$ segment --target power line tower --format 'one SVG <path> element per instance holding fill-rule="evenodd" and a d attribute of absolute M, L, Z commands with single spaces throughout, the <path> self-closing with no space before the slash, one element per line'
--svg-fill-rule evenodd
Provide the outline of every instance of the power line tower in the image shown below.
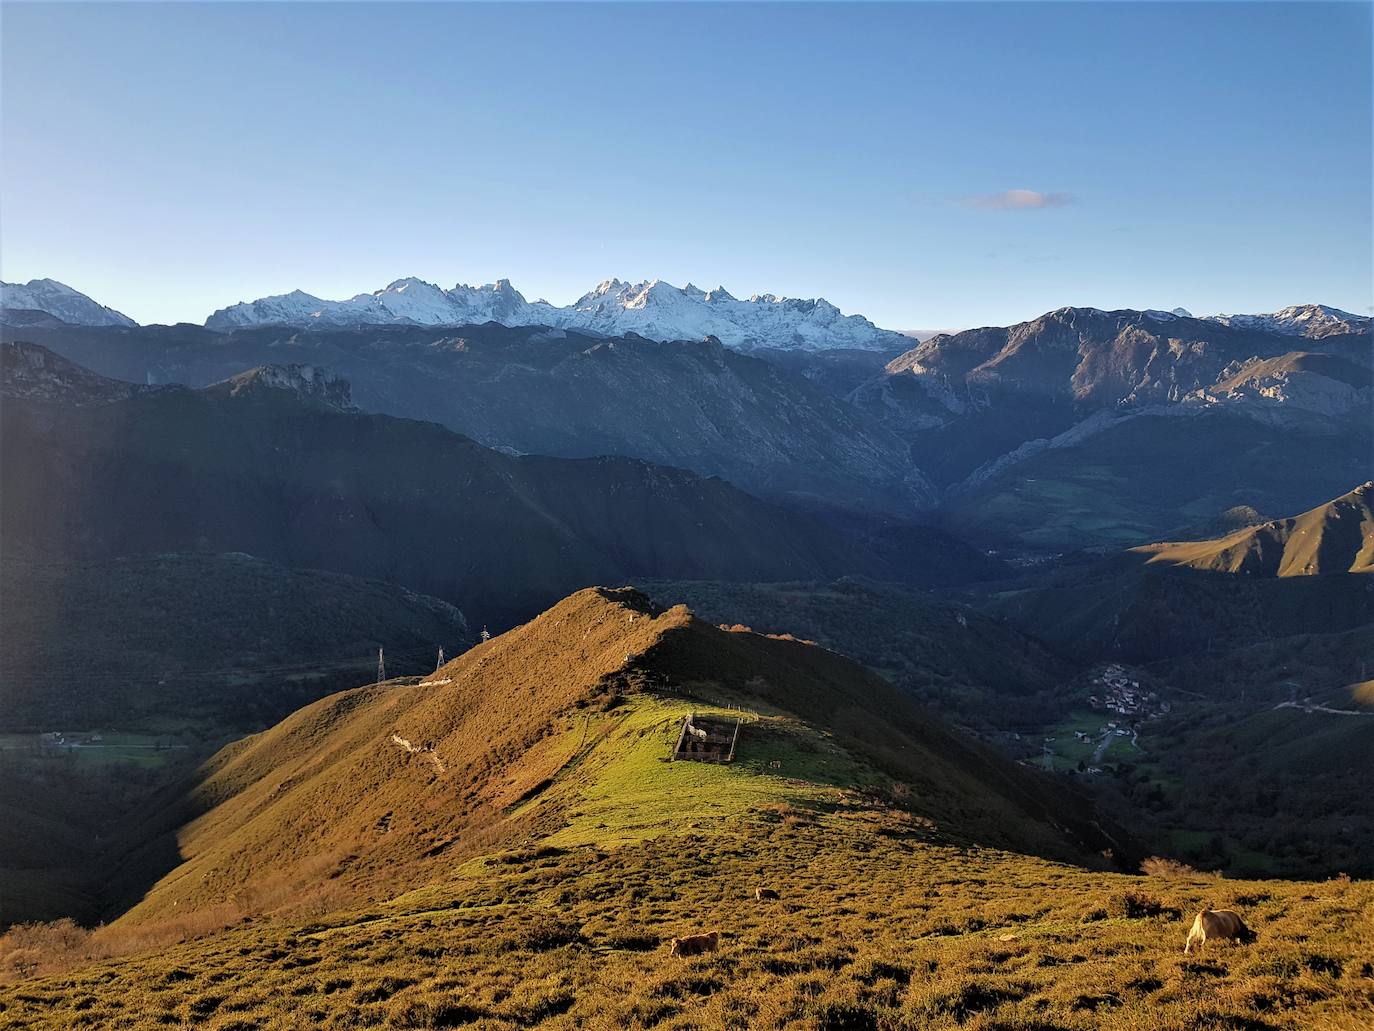
<path fill-rule="evenodd" d="M 378 655 L 377 684 L 379 685 L 385 681 L 386 677 L 384 655 L 383 649 L 379 647 Z"/>
<path fill-rule="evenodd" d="M 445 661 L 444 651 L 443 646 L 439 647 L 435 671 L 436 672 L 443 666 Z"/>

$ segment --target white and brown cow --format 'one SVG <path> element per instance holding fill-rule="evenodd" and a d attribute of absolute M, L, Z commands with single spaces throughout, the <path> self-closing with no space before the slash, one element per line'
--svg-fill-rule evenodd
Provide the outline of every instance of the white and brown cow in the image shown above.
<path fill-rule="evenodd" d="M 1201 951 L 1207 941 L 1215 939 L 1233 939 L 1245 942 L 1253 942 L 1255 935 L 1235 911 L 1203 909 L 1197 916 L 1187 936 L 1184 952 L 1188 954 L 1194 945 Z"/>

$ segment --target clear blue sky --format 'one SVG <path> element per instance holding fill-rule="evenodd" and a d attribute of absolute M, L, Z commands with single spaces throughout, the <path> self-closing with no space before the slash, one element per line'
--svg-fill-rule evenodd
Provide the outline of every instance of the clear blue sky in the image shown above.
<path fill-rule="evenodd" d="M 565 304 L 604 277 L 647 278 L 829 299 L 895 329 L 1009 323 L 1064 304 L 1261 312 L 1304 300 L 1371 310 L 1371 5 L 1361 4 L 556 5 L 5 5 L 0 13 L 0 273 L 7 282 L 51 275 L 143 321 L 202 320 L 215 306 L 296 288 L 340 298 L 413 274 L 445 286 L 509 276 L 527 295 Z"/>

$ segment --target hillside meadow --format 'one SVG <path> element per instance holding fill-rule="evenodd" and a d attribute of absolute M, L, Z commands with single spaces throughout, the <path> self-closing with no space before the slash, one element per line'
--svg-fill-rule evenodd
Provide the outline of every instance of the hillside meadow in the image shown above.
<path fill-rule="evenodd" d="M 879 790 L 879 773 L 860 757 L 784 716 L 747 711 L 739 762 L 728 766 L 663 761 L 684 711 L 728 714 L 694 700 L 643 694 L 548 739 L 540 750 L 572 757 L 548 783 L 507 807 L 517 825 L 545 827 L 515 845 L 428 869 L 432 883 L 371 901 L 272 888 L 271 879 L 193 917 L 150 924 L 121 921 L 88 935 L 71 928 L 15 928 L 0 940 L 0 1028 L 204 1028 L 210 1031 L 286 1028 L 590 1028 L 1025 1029 L 1366 1028 L 1374 1017 L 1374 888 L 1345 878 L 1311 882 L 1221 880 L 1169 863 L 1148 863 L 1152 876 L 1128 876 L 976 845 L 901 804 L 899 785 Z M 1213 944 L 1200 955 L 1181 954 L 1189 920 L 1203 906 L 1237 909 L 1259 934 L 1254 945 Z M 722 931 L 720 951 L 686 960 L 667 955 L 671 937 L 711 929 Z M 755 901 L 758 886 L 777 889 L 779 902 Z M 333 872 L 325 864 L 312 872 L 327 887 Z"/>
<path fill-rule="evenodd" d="M 1374 1019 L 1374 893 L 1367 882 L 1235 882 L 1193 877 L 1146 878 L 1092 872 L 994 850 L 941 846 L 857 800 L 827 812 L 779 803 L 703 828 L 615 847 L 530 847 L 469 862 L 444 881 L 378 905 L 333 913 L 307 924 L 256 917 L 211 936 L 0 987 L 0 1026 L 19 1028 L 439 1028 L 597 1028 L 1026 1029 L 1367 1028 Z M 1200 955 L 1181 954 L 1188 919 L 1203 904 L 1236 908 L 1260 935 L 1254 945 L 1212 944 Z M 710 928 L 723 932 L 719 952 L 685 960 L 667 955 L 670 937 Z M 758 884 L 777 888 L 780 902 L 755 902 Z"/>
<path fill-rule="evenodd" d="M 822 647 L 703 623 L 682 607 L 661 610 L 636 591 L 592 589 L 574 595 L 527 625 L 472 649 L 420 684 L 380 685 L 331 696 L 216 754 L 187 799 L 148 821 L 172 826 L 179 863 L 146 883 L 144 899 L 106 926 L 87 931 L 70 923 L 14 926 L 0 940 L 0 1027 L 152 1029 L 434 1028 L 909 1029 L 1356 1029 L 1374 1024 L 1374 889 L 1367 880 L 1231 881 L 1157 859 L 1132 874 L 1137 861 L 1104 846 L 1122 834 L 1051 779 L 939 727 L 881 679 Z M 742 722 L 732 765 L 668 761 L 689 713 Z M 1190 920 L 1200 907 L 1236 909 L 1259 936 L 1253 944 L 1214 943 L 1195 956 L 1181 953 Z M 673 937 L 718 930 L 720 950 L 688 959 L 669 955 Z M 778 901 L 757 901 L 756 888 L 774 888 Z"/>

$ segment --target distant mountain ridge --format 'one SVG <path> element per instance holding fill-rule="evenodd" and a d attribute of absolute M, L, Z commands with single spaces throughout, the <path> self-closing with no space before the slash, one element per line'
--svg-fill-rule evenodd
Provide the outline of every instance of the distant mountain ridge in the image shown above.
<path fill-rule="evenodd" d="M 568 306 L 559 307 L 542 300 L 530 302 L 505 279 L 483 286 L 460 284 L 448 290 L 413 277 L 396 280 L 383 289 L 333 302 L 299 291 L 232 305 L 212 313 L 204 325 L 219 330 L 266 325 L 337 328 L 383 325 L 457 326 L 495 321 L 508 326 L 538 325 L 618 336 L 631 332 L 656 340 L 698 340 L 712 335 L 728 346 L 744 349 L 766 346 L 815 350 L 834 348 L 895 349 L 904 344 L 903 334 L 880 329 L 859 314 L 846 316 L 826 300 L 785 298 L 769 294 L 738 300 L 721 286 L 707 292 L 689 283 L 681 288 L 657 279 L 635 283 L 607 279 Z"/>
<path fill-rule="evenodd" d="M 0 529 L 6 555 L 44 561 L 91 560 L 163 552 L 245 552 L 283 565 L 322 569 L 396 582 L 456 604 L 477 623 L 506 624 L 585 584 L 635 577 L 772 580 L 830 578 L 850 573 L 891 580 L 997 575 L 1000 565 L 938 530 L 856 517 L 841 524 L 760 500 L 720 479 L 626 457 L 566 459 L 502 454 L 433 423 L 358 412 L 341 406 L 347 387 L 325 374 L 289 368 L 257 370 L 202 389 L 121 385 L 81 369 L 60 393 L 33 394 L 8 376 L 3 384 Z"/>
<path fill-rule="evenodd" d="M 966 330 L 895 348 L 757 346 L 745 354 L 718 339 L 657 341 L 639 332 L 501 325 L 530 306 L 507 282 L 463 290 L 477 298 L 456 316 L 490 320 L 462 327 L 416 325 L 431 303 L 453 306 L 452 294 L 418 281 L 399 281 L 385 297 L 366 296 L 390 321 L 344 328 L 274 324 L 224 331 L 200 327 L 85 327 L 21 316 L 0 326 L 116 379 L 203 387 L 267 363 L 327 367 L 351 381 L 355 402 L 365 410 L 435 421 L 502 452 L 577 458 L 617 454 L 724 478 L 755 495 L 816 508 L 937 519 L 988 548 L 1056 552 L 1081 547 L 1126 547 L 1178 536 L 1240 505 L 1267 512 L 1301 510 L 1374 473 L 1374 342 L 1364 318 L 1319 305 L 1295 306 L 1269 316 L 1194 318 L 1185 311 L 1061 308 L 1019 325 Z M 795 302 L 738 302 L 724 293 L 611 280 L 577 302 L 585 316 L 615 321 L 630 312 L 645 333 L 658 333 L 658 314 L 675 310 L 788 309 Z"/>
<path fill-rule="evenodd" d="M 1276 313 L 1253 315 L 1220 315 L 1206 316 L 1210 320 L 1236 328 L 1255 329 L 1317 339 L 1332 335 L 1370 332 L 1372 317 L 1357 315 L 1321 304 L 1304 304 L 1285 308 Z"/>
<path fill-rule="evenodd" d="M 633 335 L 609 338 L 586 332 L 492 324 L 455 329 L 398 325 L 305 331 L 279 326 L 219 332 L 192 326 L 144 327 L 134 330 L 65 326 L 10 329 L 5 335 L 35 341 L 114 379 L 205 387 L 257 366 L 293 364 L 328 369 L 351 382 L 352 401 L 367 411 L 438 422 L 489 447 L 513 453 L 575 458 L 622 455 L 724 478 L 755 495 L 814 505 L 909 515 L 934 503 L 934 493 L 898 436 L 802 375 L 712 341 L 659 342 Z"/>
<path fill-rule="evenodd" d="M 538 325 L 618 336 L 631 332 L 656 340 L 717 338 L 727 346 L 745 350 L 764 348 L 822 351 L 834 349 L 893 351 L 905 349 L 913 335 L 922 340 L 959 334 L 882 329 L 860 314 L 845 315 L 825 298 L 801 299 L 760 293 L 741 300 L 721 286 L 705 291 L 690 283 L 680 288 L 658 279 L 635 282 L 607 279 L 569 305 L 558 306 L 541 299 L 531 302 L 505 278 L 478 287 L 460 283 L 449 290 L 415 277 L 404 277 L 378 290 L 332 301 L 298 290 L 237 303 L 214 311 L 205 321 L 205 327 L 221 331 L 258 326 L 341 328 L 394 325 L 445 326 L 477 325 L 492 321 L 508 326 Z M 135 321 L 52 279 L 43 279 L 24 284 L 0 284 L 0 307 L 12 312 L 42 311 L 73 325 L 137 326 Z M 1269 314 L 1203 316 L 1199 320 L 1232 327 L 1316 339 L 1332 335 L 1369 332 L 1371 319 L 1321 304 L 1301 304 Z M 1183 307 L 1166 311 L 1152 309 L 1139 313 L 1161 323 L 1194 317 Z"/>
<path fill-rule="evenodd" d="M 47 278 L 32 280 L 26 284 L 0 283 L 0 309 L 19 311 L 41 311 L 74 325 L 95 325 L 133 327 L 139 325 L 133 319 L 93 300 L 86 295 L 60 282 Z"/>
<path fill-rule="evenodd" d="M 1286 314 L 1305 311 L 1312 317 L 1287 316 L 1281 323 L 1268 316 L 1255 316 L 1252 321 L 1191 318 L 1170 313 L 1063 308 L 1010 327 L 991 327 L 935 336 L 889 362 L 889 375 L 910 374 L 925 386 L 933 401 L 955 415 L 989 402 L 992 394 L 1007 391 L 1060 398 L 1081 406 L 1098 407 L 1153 401 L 1178 401 L 1191 392 L 1209 387 L 1248 359 L 1276 357 L 1293 349 L 1288 337 L 1303 335 L 1348 352 L 1352 360 L 1368 359 L 1369 320 L 1336 323 L 1320 317 L 1320 305 L 1285 310 Z M 1353 338 L 1349 344 L 1337 339 L 1343 335 Z M 1353 328 L 1333 333 L 1338 326 Z"/>
<path fill-rule="evenodd" d="M 1231 324 L 1167 312 L 1062 308 L 1013 327 L 990 327 L 934 337 L 892 360 L 882 374 L 855 388 L 847 399 L 908 441 L 916 462 L 942 492 L 946 517 L 975 539 L 1058 551 L 1099 544 L 1118 546 L 1159 539 L 1239 505 L 1282 511 L 1308 505 L 1370 472 L 1374 404 L 1374 341 L 1369 332 L 1328 332 L 1333 324 L 1313 305 L 1305 312 L 1290 308 L 1287 332 L 1270 325 Z"/>
<path fill-rule="evenodd" d="M 78 406 L 107 403 L 128 398 L 143 389 L 135 384 L 101 376 L 41 346 L 24 341 L 6 341 L 0 343 L 0 396 L 11 399 L 41 400 Z"/>

